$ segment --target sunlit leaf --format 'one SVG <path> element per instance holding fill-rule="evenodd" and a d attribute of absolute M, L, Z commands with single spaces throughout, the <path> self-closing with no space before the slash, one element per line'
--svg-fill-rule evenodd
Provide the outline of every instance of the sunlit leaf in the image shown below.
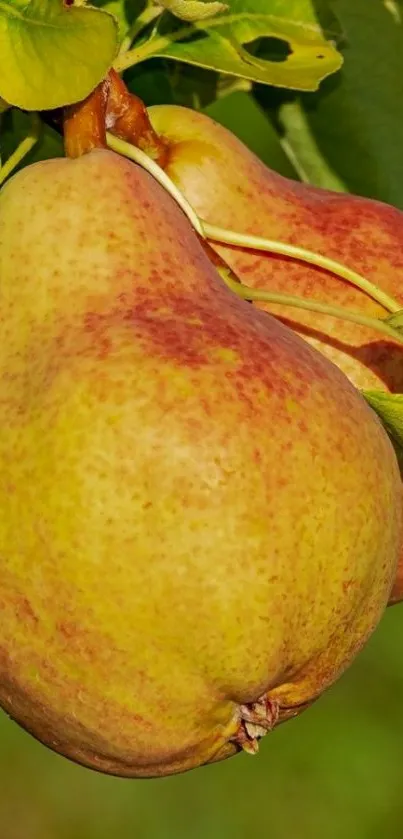
<path fill-rule="evenodd" d="M 0 96 L 10 103 L 26 110 L 38 110 L 54 108 L 83 99 L 105 76 L 116 54 L 117 46 L 117 25 L 114 18 L 103 10 L 86 7 L 65 6 L 61 0 L 32 0 L 28 3 L 23 0 L 0 0 Z"/>
<path fill-rule="evenodd" d="M 142 44 L 131 54 L 121 56 L 116 63 L 117 69 L 125 69 L 134 61 L 141 61 L 152 56 L 164 56 L 202 67 L 272 85 L 300 90 L 316 90 L 321 80 L 341 67 L 342 59 L 332 40 L 335 33 L 327 30 L 326 23 L 333 20 L 324 14 L 326 6 L 316 0 L 230 0 L 228 12 L 187 26 L 181 24 L 172 16 L 162 15 L 149 41 Z"/>

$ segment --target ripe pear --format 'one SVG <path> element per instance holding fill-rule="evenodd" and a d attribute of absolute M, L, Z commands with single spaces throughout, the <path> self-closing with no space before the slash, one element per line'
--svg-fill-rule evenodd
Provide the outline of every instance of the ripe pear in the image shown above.
<path fill-rule="evenodd" d="M 149 109 L 152 124 L 167 144 L 167 172 L 202 218 L 217 226 L 298 245 L 343 263 L 364 276 L 403 304 L 403 212 L 377 201 L 328 191 L 290 180 L 269 169 L 230 132 L 207 116 L 179 106 L 156 106 Z M 266 303 L 254 304 L 278 316 L 336 364 L 358 388 L 403 393 L 403 351 L 401 345 L 367 327 L 309 311 Z M 370 317 L 385 317 L 388 313 L 370 297 L 347 282 L 321 268 L 281 256 L 213 243 L 211 243 L 247 286 L 307 297 L 353 310 Z M 403 600 L 403 549 L 397 575 L 390 602 Z"/>
<path fill-rule="evenodd" d="M 254 752 L 259 737 L 276 723 L 298 713 L 336 679 L 365 642 L 384 612 L 395 573 L 401 536 L 401 483 L 394 451 L 376 415 L 342 373 L 283 324 L 238 299 L 221 281 L 184 214 L 167 194 L 143 169 L 107 150 L 95 150 L 77 159 L 48 160 L 25 168 L 7 183 L 0 194 L 0 475 L 0 597 L 2 620 L 0 651 L 0 704 L 16 721 L 57 752 L 97 770 L 123 776 L 162 776 L 228 757 L 243 748 Z"/>

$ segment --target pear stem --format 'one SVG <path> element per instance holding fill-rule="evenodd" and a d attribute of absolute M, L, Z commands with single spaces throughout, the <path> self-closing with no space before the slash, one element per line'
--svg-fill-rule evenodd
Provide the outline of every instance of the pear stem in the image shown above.
<path fill-rule="evenodd" d="M 104 79 L 91 93 L 85 100 L 65 108 L 63 119 L 64 141 L 66 155 L 71 158 L 77 158 L 96 148 L 106 148 L 106 109 L 109 81 Z"/>
<path fill-rule="evenodd" d="M 220 275 L 228 287 L 241 298 L 252 301 L 267 302 L 280 304 L 325 314 L 349 321 L 381 332 L 397 342 L 403 345 L 403 336 L 396 330 L 381 319 L 368 317 L 344 308 L 318 302 L 309 298 L 303 298 L 291 295 L 249 288 L 240 281 L 232 269 L 224 264 L 219 271 Z M 107 132 L 106 139 L 108 147 L 120 154 L 127 157 L 140 165 L 156 179 L 176 201 L 202 239 L 207 240 L 209 230 L 211 226 L 202 221 L 180 191 L 161 167 L 141 150 Z M 227 231 L 218 228 L 212 228 L 216 231 L 220 230 L 224 235 Z M 246 237 L 248 240 L 255 238 L 260 242 L 265 241 L 255 237 Z M 230 237 L 234 235 L 232 231 L 228 231 Z"/>
<path fill-rule="evenodd" d="M 328 257 L 299 246 L 279 241 L 229 230 L 200 220 L 204 233 L 204 237 L 219 243 L 277 254 L 317 266 L 344 279 L 364 292 L 392 314 L 401 311 L 401 306 L 397 301 L 363 276 L 343 264 Z M 142 101 L 128 91 L 127 87 L 116 71 L 112 69 L 109 74 L 109 88 L 107 108 L 107 126 L 115 136 L 143 150 L 163 168 L 166 163 L 167 146 L 154 130 Z M 156 169 L 153 174 L 158 179 L 162 175 Z M 165 189 L 167 184 L 165 179 Z"/>
<path fill-rule="evenodd" d="M 336 306 L 319 302 L 311 298 L 302 298 L 297 296 L 250 288 L 225 275 L 225 271 L 219 271 L 224 281 L 233 292 L 243 299 L 253 302 L 265 302 L 288 306 L 324 314 L 358 324 L 380 332 L 403 345 L 403 335 L 391 327 L 381 319 L 364 316 L 360 313 Z"/>
<path fill-rule="evenodd" d="M 202 224 L 198 216 L 191 206 L 180 191 L 161 167 L 144 152 L 142 150 L 107 132 L 106 139 L 108 147 L 120 154 L 127 157 L 137 163 L 150 173 L 165 189 L 178 204 L 185 214 L 198 234 L 203 238 L 205 238 Z"/>
<path fill-rule="evenodd" d="M 272 253 L 282 255 L 320 267 L 346 280 L 366 293 L 384 308 L 392 313 L 400 311 L 403 307 L 396 301 L 364 277 L 341 263 L 317 253 L 298 246 L 278 241 L 236 232 L 218 227 L 202 221 L 205 234 L 208 238 L 221 243 L 256 250 L 266 251 Z"/>
<path fill-rule="evenodd" d="M 146 152 L 151 158 L 157 160 L 162 167 L 166 162 L 168 149 L 166 144 L 153 129 L 145 106 L 141 99 L 130 92 L 116 71 L 112 69 L 109 73 L 108 78 L 109 85 L 106 109 L 106 126 L 118 137 Z"/>
<path fill-rule="evenodd" d="M 358 273 L 339 262 L 310 250 L 291 244 L 225 229 L 211 224 L 197 217 L 196 225 L 196 214 L 188 204 L 185 210 L 182 194 L 160 167 L 152 169 L 144 158 L 136 157 L 123 149 L 121 153 L 138 162 L 151 173 L 180 204 L 201 236 L 220 243 L 282 255 L 297 260 L 320 267 L 333 274 L 346 280 L 375 300 L 387 311 L 393 314 L 401 310 L 402 306 L 392 297 Z M 117 145 L 113 146 L 112 134 L 108 134 L 108 145 L 119 152 Z M 130 142 L 126 132 L 122 131 L 120 135 L 125 140 Z M 159 163 L 165 162 L 160 158 Z"/>
<path fill-rule="evenodd" d="M 14 151 L 0 168 L 0 186 L 32 149 L 38 141 L 41 130 L 41 123 L 37 113 L 33 113 L 31 116 L 31 126 L 28 134 L 20 143 Z"/>

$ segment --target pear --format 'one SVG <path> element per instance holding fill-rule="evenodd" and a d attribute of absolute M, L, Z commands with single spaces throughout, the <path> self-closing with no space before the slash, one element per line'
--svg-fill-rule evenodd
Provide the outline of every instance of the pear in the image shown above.
<path fill-rule="evenodd" d="M 290 180 L 269 169 L 230 132 L 207 116 L 179 106 L 156 106 L 149 109 L 152 124 L 166 143 L 166 171 L 203 219 L 218 226 L 302 246 L 343 263 L 363 275 L 403 304 L 403 212 L 378 201 L 327 191 Z M 401 345 L 366 327 L 305 310 L 265 303 L 255 304 L 275 314 L 335 363 L 358 388 L 403 393 L 403 353 Z M 370 317 L 384 317 L 388 314 L 378 303 L 351 284 L 320 268 L 277 255 L 212 243 L 211 243 L 247 286 L 291 294 L 345 307 Z M 398 572 L 391 596 L 392 603 L 403 599 L 403 548 Z"/>
<path fill-rule="evenodd" d="M 113 775 L 145 777 L 167 775 L 228 757 L 241 749 L 254 752 L 262 733 L 308 706 L 347 667 L 380 620 L 394 579 L 401 536 L 401 483 L 393 448 L 374 412 L 341 372 L 280 322 L 237 298 L 221 281 L 184 214 L 153 178 L 137 166 L 108 150 L 96 150 L 76 159 L 47 160 L 25 168 L 7 183 L 0 194 L 0 516 L 1 574 L 0 703 L 7 713 L 49 747 L 81 764 Z"/>

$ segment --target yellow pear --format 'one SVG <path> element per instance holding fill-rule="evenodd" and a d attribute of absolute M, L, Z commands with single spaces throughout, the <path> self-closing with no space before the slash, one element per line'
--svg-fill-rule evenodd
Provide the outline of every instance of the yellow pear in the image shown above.
<path fill-rule="evenodd" d="M 346 668 L 380 620 L 394 579 L 401 534 L 401 484 L 394 451 L 378 420 L 345 375 L 281 323 L 240 300 L 224 286 L 181 210 L 147 172 L 109 151 L 96 150 L 76 159 L 47 160 L 26 168 L 9 181 L 0 193 L 0 597 L 2 621 L 0 648 L 0 705 L 18 722 L 53 749 L 89 767 L 123 776 L 156 776 L 182 771 L 245 750 L 254 751 L 262 733 L 308 705 Z"/>

